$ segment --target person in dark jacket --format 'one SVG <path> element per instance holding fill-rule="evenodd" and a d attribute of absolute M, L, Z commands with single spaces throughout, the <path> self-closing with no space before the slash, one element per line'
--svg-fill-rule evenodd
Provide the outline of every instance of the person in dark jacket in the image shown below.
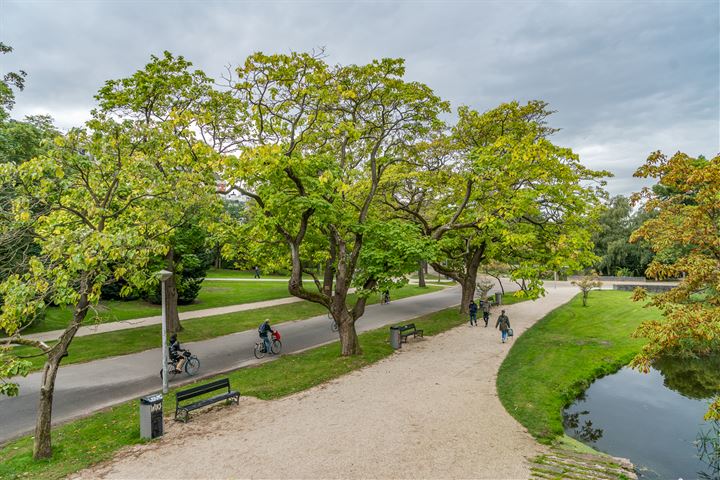
<path fill-rule="evenodd" d="M 501 334 L 502 343 L 506 342 L 508 334 L 508 330 L 510 330 L 510 325 L 509 318 L 505 314 L 505 310 L 502 310 L 500 315 L 496 323 L 496 328 L 500 328 Z"/>
<path fill-rule="evenodd" d="M 473 301 L 475 300 L 471 300 L 469 307 L 470 322 L 470 326 L 474 326 L 473 325 L 477 326 L 477 317 L 478 305 Z"/>
<path fill-rule="evenodd" d="M 270 336 L 273 331 L 267 318 L 258 328 L 258 332 L 260 337 L 263 341 L 265 348 L 267 354 L 272 353 Z"/>

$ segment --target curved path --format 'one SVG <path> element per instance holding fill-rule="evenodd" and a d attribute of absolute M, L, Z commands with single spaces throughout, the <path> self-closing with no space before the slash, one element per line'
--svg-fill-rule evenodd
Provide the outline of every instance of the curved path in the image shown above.
<path fill-rule="evenodd" d="M 53 424 L 88 414 L 93 411 L 156 391 L 162 387 L 158 373 L 162 365 L 160 348 L 148 351 L 62 367 L 58 374 L 54 397 Z M 201 359 L 201 374 L 206 376 L 234 369 L 257 362 L 252 352 L 257 335 L 254 329 L 208 340 L 183 344 Z M 452 287 L 443 290 L 394 301 L 387 305 L 372 305 L 367 307 L 365 315 L 357 322 L 358 332 L 377 328 L 381 326 L 409 319 L 456 305 L 460 297 L 459 287 Z M 38 403 L 41 372 L 36 372 L 18 380 L 21 395 L 14 397 L 0 396 L 0 443 L 33 430 Z M 337 340 L 337 334 L 330 330 L 330 320 L 325 315 L 304 320 L 275 325 L 283 334 L 283 349 L 286 354 Z M 176 379 L 174 384 L 188 379 L 183 375 Z"/>
<path fill-rule="evenodd" d="M 206 412 L 188 424 L 169 423 L 166 436 L 158 441 L 125 449 L 112 461 L 80 473 L 80 478 L 176 478 L 179 465 L 185 478 L 203 478 L 529 478 L 527 459 L 543 452 L 543 448 L 502 407 L 496 393 L 495 382 L 498 369 L 511 345 L 501 343 L 498 330 L 465 324 L 440 335 L 408 344 L 388 359 L 306 391 L 273 401 L 243 398 L 239 405 Z M 577 295 L 577 288 L 565 286 L 549 287 L 547 296 L 535 302 L 525 302 L 505 307 L 517 335 L 555 308 Z"/>

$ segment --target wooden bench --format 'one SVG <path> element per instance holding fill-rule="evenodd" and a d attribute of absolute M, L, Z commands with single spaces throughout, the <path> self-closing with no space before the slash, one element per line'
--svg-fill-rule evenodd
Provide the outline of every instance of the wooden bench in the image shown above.
<path fill-rule="evenodd" d="M 407 343 L 407 339 L 411 334 L 415 339 L 418 335 L 423 338 L 423 330 L 418 330 L 413 322 L 410 324 L 399 326 L 398 328 L 400 335 L 400 343 Z"/>
<path fill-rule="evenodd" d="M 176 392 L 176 404 L 175 419 L 187 422 L 189 418 L 189 412 L 210 405 L 217 402 L 233 399 L 239 404 L 239 392 L 230 390 L 230 386 L 229 379 L 225 378 L 199 386 Z M 180 403 L 208 393 L 214 392 L 219 390 L 227 390 L 226 392 L 207 398 L 182 405 Z"/>

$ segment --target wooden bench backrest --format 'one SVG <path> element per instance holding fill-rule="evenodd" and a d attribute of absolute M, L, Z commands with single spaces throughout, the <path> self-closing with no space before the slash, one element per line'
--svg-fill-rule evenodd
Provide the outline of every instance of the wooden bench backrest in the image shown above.
<path fill-rule="evenodd" d="M 176 401 L 180 401 L 191 398 L 221 389 L 230 389 L 229 379 L 225 378 L 213 382 L 176 392 Z"/>
<path fill-rule="evenodd" d="M 405 325 L 399 327 L 399 329 L 401 332 L 406 330 L 415 329 L 415 324 L 413 323 Z"/>

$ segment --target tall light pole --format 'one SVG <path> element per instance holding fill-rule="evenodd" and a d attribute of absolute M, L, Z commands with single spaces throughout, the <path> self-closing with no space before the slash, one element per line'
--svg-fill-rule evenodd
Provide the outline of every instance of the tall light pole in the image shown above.
<path fill-rule="evenodd" d="M 165 283 L 173 274 L 172 272 L 165 270 L 161 270 L 155 274 L 161 282 L 161 290 L 162 322 L 162 371 L 163 383 L 162 390 L 163 394 L 168 394 L 168 370 L 167 372 L 168 360 L 167 333 L 166 318 L 166 300 Z"/>

